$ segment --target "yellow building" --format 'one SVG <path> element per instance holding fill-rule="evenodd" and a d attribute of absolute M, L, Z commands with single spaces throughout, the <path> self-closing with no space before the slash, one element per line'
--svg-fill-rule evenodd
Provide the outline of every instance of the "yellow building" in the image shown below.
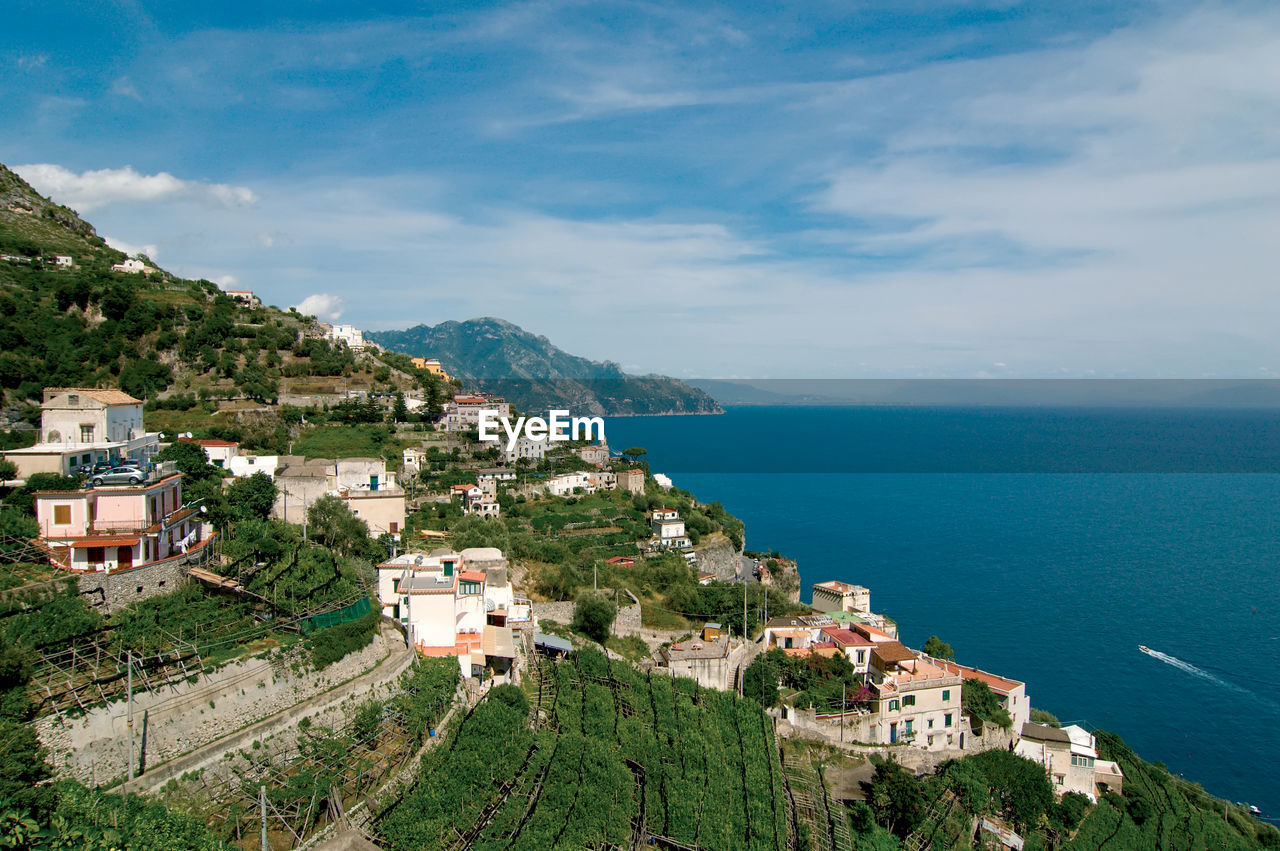
<path fill-rule="evenodd" d="M 433 374 L 441 376 L 445 381 L 449 380 L 449 377 L 438 360 L 419 357 L 411 357 L 411 361 L 415 367 L 425 370 Z"/>

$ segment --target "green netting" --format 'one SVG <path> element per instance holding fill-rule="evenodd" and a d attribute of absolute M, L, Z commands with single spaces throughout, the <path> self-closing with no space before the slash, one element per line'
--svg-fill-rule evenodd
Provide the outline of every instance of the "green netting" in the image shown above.
<path fill-rule="evenodd" d="M 315 630 L 329 627 L 356 620 L 370 612 L 371 608 L 371 600 L 366 597 L 360 599 L 349 605 L 340 609 L 311 616 L 300 621 L 300 631 L 305 634 Z"/>

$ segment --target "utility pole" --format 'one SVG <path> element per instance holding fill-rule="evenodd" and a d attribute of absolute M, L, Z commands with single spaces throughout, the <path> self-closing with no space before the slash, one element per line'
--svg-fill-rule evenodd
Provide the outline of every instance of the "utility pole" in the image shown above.
<path fill-rule="evenodd" d="M 126 650 L 127 677 L 128 706 L 127 715 L 128 743 L 128 780 L 134 779 L 134 768 L 135 764 L 134 755 L 134 731 L 133 708 L 132 679 L 132 650 Z"/>
<path fill-rule="evenodd" d="M 261 833 L 260 843 L 262 851 L 271 851 L 267 831 L 267 802 L 265 785 L 260 785 L 259 790 L 259 802 Z"/>
<path fill-rule="evenodd" d="M 843 745 L 844 739 L 843 733 L 844 729 L 844 720 L 846 704 L 846 684 L 842 681 L 842 694 L 840 724 L 840 740 Z"/>

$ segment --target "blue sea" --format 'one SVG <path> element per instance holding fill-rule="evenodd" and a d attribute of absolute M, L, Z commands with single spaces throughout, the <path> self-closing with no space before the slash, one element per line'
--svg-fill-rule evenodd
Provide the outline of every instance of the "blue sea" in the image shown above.
<path fill-rule="evenodd" d="M 951 643 L 959 661 L 1027 682 L 1032 703 L 1063 719 L 1117 732 L 1140 754 L 1228 799 L 1255 803 L 1272 817 L 1280 814 L 1280 590 L 1280 411 L 740 407 L 719 416 L 610 418 L 606 433 L 613 449 L 642 445 L 650 465 L 705 502 L 720 501 L 746 524 L 748 550 L 778 550 L 798 560 L 806 602 L 813 582 L 837 579 L 870 586 L 873 608 L 898 620 L 904 642 L 919 648 L 932 633 Z M 1142 643 L 1161 655 L 1139 653 Z"/>

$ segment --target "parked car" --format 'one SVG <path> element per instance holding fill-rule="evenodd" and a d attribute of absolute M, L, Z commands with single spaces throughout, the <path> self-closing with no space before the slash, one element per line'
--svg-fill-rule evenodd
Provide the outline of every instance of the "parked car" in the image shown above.
<path fill-rule="evenodd" d="M 91 481 L 94 486 L 126 484 L 135 485 L 143 483 L 147 478 L 147 473 L 137 467 L 119 466 L 102 473 L 93 475 Z"/>
<path fill-rule="evenodd" d="M 93 475 L 94 475 L 106 472 L 118 466 L 124 466 L 114 461 L 100 461 L 93 464 L 91 469 L 84 471 Z"/>

